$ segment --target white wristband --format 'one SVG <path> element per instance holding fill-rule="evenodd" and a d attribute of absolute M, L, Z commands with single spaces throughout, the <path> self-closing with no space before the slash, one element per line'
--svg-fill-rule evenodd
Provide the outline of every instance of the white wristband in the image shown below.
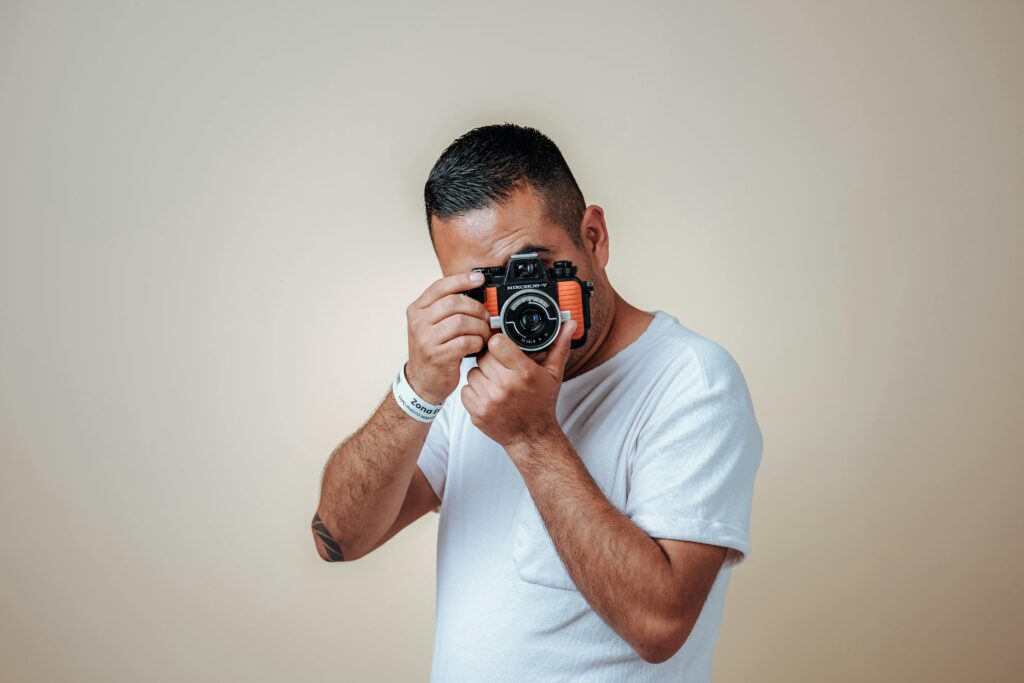
<path fill-rule="evenodd" d="M 421 398 L 410 385 L 405 374 L 405 363 L 393 382 L 392 389 L 396 402 L 409 415 L 420 422 L 429 423 L 434 421 L 443 406 L 430 403 Z"/>

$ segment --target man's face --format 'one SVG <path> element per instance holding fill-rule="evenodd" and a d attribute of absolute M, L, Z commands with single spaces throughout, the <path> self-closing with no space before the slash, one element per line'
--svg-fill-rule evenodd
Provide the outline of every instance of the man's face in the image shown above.
<path fill-rule="evenodd" d="M 601 279 L 593 271 L 593 260 L 588 253 L 577 247 L 563 228 L 549 221 L 545 215 L 543 201 L 528 184 L 516 191 L 500 206 L 478 209 L 451 219 L 432 218 L 432 228 L 435 251 L 444 276 L 470 271 L 475 267 L 506 266 L 510 255 L 534 250 L 547 269 L 557 260 L 569 260 L 578 267 L 577 277 L 584 281 L 594 280 L 596 289 L 600 288 Z M 588 351 L 603 327 L 606 310 L 606 292 L 591 298 L 591 328 L 585 345 L 571 351 L 565 367 L 570 368 Z"/>

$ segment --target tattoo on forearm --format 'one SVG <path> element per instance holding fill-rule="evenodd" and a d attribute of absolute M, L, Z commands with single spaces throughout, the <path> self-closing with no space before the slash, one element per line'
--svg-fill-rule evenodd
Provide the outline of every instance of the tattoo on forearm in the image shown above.
<path fill-rule="evenodd" d="M 330 533 L 321 519 L 316 512 L 312 521 L 312 528 L 314 532 L 320 540 L 327 553 L 329 561 L 344 561 L 344 556 L 337 542 Z"/>

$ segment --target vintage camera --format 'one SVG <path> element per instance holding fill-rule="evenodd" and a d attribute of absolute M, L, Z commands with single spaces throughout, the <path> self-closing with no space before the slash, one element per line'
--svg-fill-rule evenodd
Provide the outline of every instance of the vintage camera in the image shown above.
<path fill-rule="evenodd" d="M 577 267 L 567 260 L 556 261 L 551 269 L 545 269 L 536 252 L 512 255 L 506 266 L 480 267 L 472 269 L 484 273 L 485 281 L 480 286 L 462 293 L 483 303 L 490 314 L 490 326 L 492 330 L 499 330 L 526 352 L 541 352 L 553 343 L 563 322 L 571 318 L 578 322 L 569 346 L 576 349 L 584 344 L 591 325 L 589 299 L 593 291 L 593 282 L 585 282 L 576 277 Z M 473 352 L 464 357 L 474 357 L 482 352 Z"/>

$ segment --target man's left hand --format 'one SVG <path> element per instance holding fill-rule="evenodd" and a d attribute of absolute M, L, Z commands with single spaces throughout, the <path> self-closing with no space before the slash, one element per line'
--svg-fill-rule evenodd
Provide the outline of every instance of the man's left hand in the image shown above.
<path fill-rule="evenodd" d="M 570 347 L 571 337 L 576 328 L 576 321 L 570 320 L 562 326 L 556 339 L 546 351 L 536 355 L 543 359 L 535 360 L 522 351 L 513 341 L 503 334 L 491 334 L 487 344 L 487 352 L 477 357 L 477 365 L 467 373 L 467 382 L 461 392 L 461 397 L 474 425 L 508 451 L 514 445 L 539 439 L 561 431 L 556 416 L 557 400 Z"/>

